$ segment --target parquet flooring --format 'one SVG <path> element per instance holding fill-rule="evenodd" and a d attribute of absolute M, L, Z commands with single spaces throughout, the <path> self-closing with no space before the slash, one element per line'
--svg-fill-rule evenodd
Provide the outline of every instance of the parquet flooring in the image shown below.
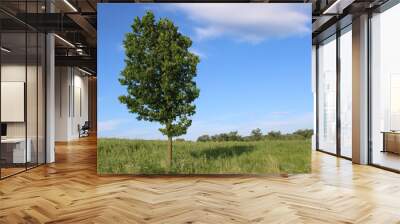
<path fill-rule="evenodd" d="M 349 161 L 313 151 L 313 172 L 309 174 L 284 176 L 233 176 L 148 177 L 131 176 L 101 177 L 96 175 L 96 142 L 94 137 L 66 144 L 56 144 L 56 163 L 40 167 L 4 180 L 0 181 L 0 223 L 211 223 L 379 223 L 400 223 L 400 175 L 368 166 L 354 165 Z"/>
<path fill-rule="evenodd" d="M 25 167 L 21 168 L 17 167 L 19 168 L 10 167 L 12 168 L 7 167 L 7 168 L 2 167 L 4 168 L 1 168 L 1 174 L 3 178 L 3 176 L 6 177 L 20 172 L 25 171 Z"/>

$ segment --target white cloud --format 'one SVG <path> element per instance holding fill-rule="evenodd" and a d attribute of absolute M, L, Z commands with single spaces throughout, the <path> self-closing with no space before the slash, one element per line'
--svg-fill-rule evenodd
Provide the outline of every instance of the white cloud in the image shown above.
<path fill-rule="evenodd" d="M 190 52 L 200 57 L 200 59 L 204 59 L 207 58 L 205 54 L 197 49 L 192 48 L 191 47 Z"/>
<path fill-rule="evenodd" d="M 117 51 L 120 52 L 125 52 L 125 48 L 123 43 L 119 44 L 117 46 Z"/>
<path fill-rule="evenodd" d="M 314 117 L 312 112 L 308 112 L 310 113 L 298 114 L 292 116 L 288 115 L 286 116 L 282 116 L 278 118 L 273 118 L 269 119 L 261 120 L 257 122 L 261 127 L 266 129 L 267 131 L 274 130 L 279 130 L 283 132 L 292 132 L 299 129 L 309 128 L 313 128 Z"/>
<path fill-rule="evenodd" d="M 104 131 L 112 131 L 116 129 L 127 120 L 119 119 L 111 119 L 113 120 L 100 121 L 98 122 L 99 130 L 99 131 L 103 132 Z"/>
<path fill-rule="evenodd" d="M 214 3 L 206 4 L 202 3 L 200 4 L 174 4 L 174 8 L 183 12 L 191 19 L 197 23 L 197 27 L 194 28 L 198 39 L 202 39 L 213 38 L 226 35 L 236 40 L 248 42 L 256 44 L 270 38 L 282 38 L 297 35 L 303 35 L 310 32 L 311 17 L 308 5 L 292 4 L 265 4 L 261 3 L 229 4 L 218 4 Z"/>

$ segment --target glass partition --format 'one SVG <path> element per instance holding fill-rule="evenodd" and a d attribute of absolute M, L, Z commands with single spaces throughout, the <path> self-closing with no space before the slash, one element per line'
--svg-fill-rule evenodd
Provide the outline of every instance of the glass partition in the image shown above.
<path fill-rule="evenodd" d="M 371 85 L 371 128 L 372 152 L 370 156 L 373 164 L 397 170 L 400 170 L 400 65 L 399 61 L 400 43 L 400 32 L 398 32 L 398 23 L 400 20 L 400 5 L 397 5 L 382 13 L 374 15 L 371 19 L 372 60 Z"/>
<path fill-rule="evenodd" d="M 1 33 L 1 35 L 1 45 L 2 49 L 1 64 L 1 105 L 0 109 L 1 113 L 1 127 L 2 131 L 1 142 L 1 156 L 2 166 L 1 175 L 4 177 L 26 170 L 26 162 L 30 162 L 31 152 L 26 150 L 26 127 L 26 112 L 25 108 L 26 90 L 26 79 L 27 69 L 26 65 L 27 55 L 26 40 L 26 32 Z"/>
<path fill-rule="evenodd" d="M 38 71 L 37 80 L 37 120 L 37 146 L 38 150 L 37 161 L 39 165 L 45 163 L 46 156 L 45 153 L 45 98 L 46 100 L 45 92 L 46 94 L 45 87 L 46 87 L 45 80 L 46 82 L 45 75 L 46 56 L 45 47 L 46 41 L 44 33 L 38 33 L 38 62 L 37 67 Z"/>
<path fill-rule="evenodd" d="M 27 35 L 27 83 L 27 96 L 26 100 L 27 122 L 27 151 L 29 152 L 30 158 L 27 164 L 27 168 L 33 167 L 37 165 L 37 160 L 38 156 L 37 149 L 37 131 L 37 121 L 38 114 L 37 107 L 37 94 L 38 90 L 37 85 L 38 73 L 38 69 L 37 65 L 38 61 L 38 51 L 37 47 L 38 43 L 38 36 L 36 32 L 28 32 Z"/>
<path fill-rule="evenodd" d="M 46 57 L 45 46 L 46 42 L 45 35 L 37 30 L 20 21 L 16 20 L 10 16 L 0 12 L 0 45 L 1 49 L 0 66 L 0 91 L 1 95 L 0 100 L 1 139 L 0 150 L 0 179 L 12 175 L 27 170 L 45 162 L 45 63 Z M 44 1 L 19 1 L 17 5 L 15 1 L 7 3 L 1 1 L 0 6 L 6 6 L 11 9 L 15 9 L 20 13 L 28 12 L 31 13 L 39 13 L 43 11 L 43 7 Z"/>
<path fill-rule="evenodd" d="M 341 156 L 352 158 L 352 37 L 351 26 L 349 26 L 341 31 L 340 42 L 340 102 L 340 141 L 341 145 L 340 150 Z"/>
<path fill-rule="evenodd" d="M 319 114 L 318 119 L 319 130 L 318 139 L 318 144 L 319 150 L 325 151 L 331 153 L 336 153 L 336 74 L 336 36 L 334 35 L 319 45 L 318 50 L 318 110 Z"/>

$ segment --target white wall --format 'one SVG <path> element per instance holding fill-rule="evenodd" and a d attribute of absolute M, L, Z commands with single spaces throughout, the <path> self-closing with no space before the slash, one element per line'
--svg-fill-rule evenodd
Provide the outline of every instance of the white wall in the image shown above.
<path fill-rule="evenodd" d="M 78 129 L 78 124 L 82 126 L 86 120 L 87 122 L 88 120 L 88 77 L 86 76 L 76 75 L 77 70 L 75 70 L 74 83 L 74 108 L 75 112 L 72 121 L 71 119 L 72 124 L 71 135 L 77 137 L 79 136 Z M 79 72 L 79 74 L 83 74 L 81 73 Z M 81 101 L 79 104 L 79 100 Z"/>
<path fill-rule="evenodd" d="M 68 126 L 69 108 L 69 96 L 68 96 L 70 81 L 69 68 L 65 67 L 56 67 L 55 70 L 55 128 L 55 141 L 68 141 L 69 124 Z"/>
<path fill-rule="evenodd" d="M 3 64 L 1 67 L 1 81 L 4 82 L 12 81 L 25 82 L 26 69 L 25 64 Z M 25 122 L 7 122 L 7 133 L 8 137 L 25 137 Z M 3 110 L 7 110 L 7 108 L 0 108 Z M 28 70 L 30 69 L 28 66 Z"/>
<path fill-rule="evenodd" d="M 24 114 L 25 90 L 25 82 L 7 82 L 1 81 L 1 108 L 5 108 L 1 110 L 1 122 L 25 122 Z"/>
<path fill-rule="evenodd" d="M 45 155 L 45 140 L 44 138 L 45 132 L 44 128 L 45 124 L 44 108 L 45 104 L 44 87 L 44 75 L 42 72 L 42 66 L 30 65 L 25 66 L 25 63 L 9 62 L 7 63 L 3 63 L 1 67 L 2 80 L 2 99 L 15 100 L 8 103 L 15 104 L 14 107 L 6 105 L 2 101 L 2 116 L 6 113 L 19 114 L 19 118 L 13 121 L 4 121 L 7 125 L 7 137 L 12 138 L 24 138 L 25 134 L 29 140 L 29 148 L 31 149 L 32 161 L 35 162 L 38 157 L 40 163 L 44 163 Z M 7 82 L 25 84 L 26 86 L 26 102 L 24 94 L 25 92 L 24 86 L 18 90 L 14 85 L 11 91 L 6 90 L 3 85 Z M 7 96 L 7 94 L 23 94 L 20 97 L 21 102 L 16 101 L 17 99 Z M 19 92 L 11 93 L 13 90 Z M 26 121 L 24 116 L 26 111 Z M 20 106 L 16 107 L 17 103 Z"/>
<path fill-rule="evenodd" d="M 56 75 L 55 108 L 55 118 L 56 122 L 55 141 L 70 141 L 79 138 L 78 125 L 83 125 L 88 119 L 88 78 L 81 72 L 78 69 L 70 67 L 56 67 Z"/>
<path fill-rule="evenodd" d="M 29 74 L 36 73 L 36 67 L 30 66 L 28 65 L 26 68 L 25 64 L 3 64 L 1 67 L 1 82 L 22 82 L 26 83 L 25 76 L 26 78 L 26 70 Z M 25 130 L 26 122 L 22 121 L 23 122 L 7 122 L 7 133 L 8 137 L 25 137 Z M 29 131 L 32 128 L 36 130 L 36 113 L 27 113 L 28 122 L 35 121 L 35 127 L 31 122 L 28 126 L 28 138 L 30 133 Z M 28 99 L 27 100 L 29 104 L 32 100 L 33 102 L 32 98 L 36 99 L 36 89 L 27 88 L 27 95 Z M 30 84 L 36 85 L 36 81 L 33 82 L 32 80 L 29 80 Z M 8 110 L 8 108 L 1 108 L 1 110 Z M 30 105 L 36 108 L 36 104 L 34 105 Z M 32 112 L 29 109 L 28 112 Z M 24 108 L 21 109 L 24 110 Z"/>

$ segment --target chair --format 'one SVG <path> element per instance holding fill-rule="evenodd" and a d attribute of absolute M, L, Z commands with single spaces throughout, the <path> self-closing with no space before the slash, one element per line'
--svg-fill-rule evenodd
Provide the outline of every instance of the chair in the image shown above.
<path fill-rule="evenodd" d="M 89 135 L 90 124 L 89 121 L 85 121 L 85 123 L 80 127 L 79 123 L 78 126 L 79 138 L 84 137 L 90 136 Z"/>

